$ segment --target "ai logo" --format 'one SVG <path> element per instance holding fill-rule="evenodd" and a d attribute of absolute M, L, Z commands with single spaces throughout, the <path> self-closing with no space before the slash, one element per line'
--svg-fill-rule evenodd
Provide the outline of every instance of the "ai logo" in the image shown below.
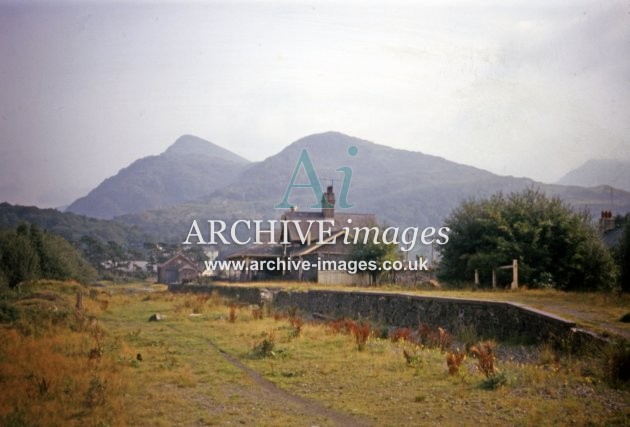
<path fill-rule="evenodd" d="M 288 203 L 288 199 L 293 188 L 311 188 L 315 197 L 316 202 L 310 206 L 313 209 L 323 208 L 321 199 L 323 192 L 312 162 L 307 149 L 303 149 L 300 155 L 293 173 L 288 185 L 282 201 L 274 206 L 277 209 L 289 209 L 294 206 Z M 342 186 L 339 197 L 339 208 L 343 209 L 352 208 L 355 204 L 349 204 L 347 200 L 348 193 L 352 176 L 352 169 L 347 166 L 343 166 L 335 170 L 343 174 Z M 304 184 L 297 184 L 296 180 L 301 168 L 304 168 L 308 182 Z M 347 151 L 349 156 L 353 157 L 358 154 L 358 147 L 353 145 L 349 147 Z"/>

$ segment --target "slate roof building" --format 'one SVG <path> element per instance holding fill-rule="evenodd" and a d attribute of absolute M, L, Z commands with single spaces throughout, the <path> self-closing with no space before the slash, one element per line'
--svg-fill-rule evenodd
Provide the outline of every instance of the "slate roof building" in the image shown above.
<path fill-rule="evenodd" d="M 274 269 L 235 271 L 228 272 L 229 279 L 243 281 L 258 280 L 286 280 L 315 281 L 322 282 L 321 272 L 317 267 L 318 261 L 331 260 L 339 261 L 347 259 L 352 246 L 344 243 L 345 235 L 356 227 L 373 227 L 377 225 L 377 220 L 375 214 L 347 213 L 335 212 L 335 195 L 332 186 L 328 186 L 327 191 L 322 195 L 322 211 L 300 211 L 292 209 L 283 213 L 280 220 L 287 223 L 287 227 L 282 227 L 278 230 L 276 242 L 250 246 L 225 258 L 232 260 L 244 260 L 247 264 L 254 260 L 258 261 L 262 260 L 275 261 L 279 259 L 287 261 L 292 260 L 296 266 L 298 262 L 307 261 L 311 263 L 311 268 L 307 270 L 286 265 L 280 269 Z M 322 220 L 334 220 L 334 224 L 318 222 Z M 325 228 L 325 233 L 320 233 L 320 227 L 322 223 Z M 355 281 L 361 279 L 357 276 Z"/>
<path fill-rule="evenodd" d="M 179 253 L 158 266 L 157 273 L 158 278 L 157 283 L 168 284 L 178 284 L 190 282 L 198 278 L 201 273 L 200 269 L 194 261 L 180 253 Z"/>

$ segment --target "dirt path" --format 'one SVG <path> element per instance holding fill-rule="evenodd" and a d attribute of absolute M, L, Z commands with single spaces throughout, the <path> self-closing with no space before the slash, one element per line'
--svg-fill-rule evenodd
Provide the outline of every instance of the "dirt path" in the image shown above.
<path fill-rule="evenodd" d="M 324 417 L 336 425 L 345 426 L 367 426 L 371 425 L 365 421 L 347 414 L 329 408 L 320 403 L 288 392 L 280 388 L 272 382 L 266 379 L 257 372 L 244 364 L 237 358 L 223 350 L 210 340 L 208 340 L 209 345 L 221 355 L 230 363 L 237 368 L 241 370 L 271 397 L 280 401 L 290 402 L 301 408 L 305 413 L 314 417 Z"/>

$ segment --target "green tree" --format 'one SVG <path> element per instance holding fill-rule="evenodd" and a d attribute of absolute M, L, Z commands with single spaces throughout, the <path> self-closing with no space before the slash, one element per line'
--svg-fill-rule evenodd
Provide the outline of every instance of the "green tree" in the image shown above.
<path fill-rule="evenodd" d="M 8 283 L 9 287 L 14 287 L 21 282 L 41 278 L 64 280 L 72 279 L 82 282 L 86 282 L 95 279 L 95 271 L 73 246 L 60 236 L 46 231 L 42 231 L 36 227 L 23 224 L 16 228 L 18 229 L 5 231 L 0 234 L 0 279 Z"/>
<path fill-rule="evenodd" d="M 496 194 L 488 199 L 463 202 L 447 219 L 445 225 L 450 228 L 449 242 L 440 248 L 442 257 L 438 274 L 444 281 L 471 281 L 477 268 L 481 273 L 483 285 L 490 283 L 491 271 L 499 266 L 510 264 L 513 258 L 519 261 L 519 281 L 531 287 L 551 286 L 565 290 L 608 289 L 614 288 L 616 268 L 609 252 L 602 242 L 586 213 L 577 213 L 557 198 L 549 198 L 539 190 L 529 189 L 508 195 Z"/>
<path fill-rule="evenodd" d="M 630 292 L 630 215 L 627 215 L 623 224 L 623 231 L 619 242 L 615 250 L 615 256 L 619 269 L 619 282 L 622 292 Z"/>
<path fill-rule="evenodd" d="M 12 287 L 23 281 L 32 280 L 40 276 L 39 258 L 37 252 L 33 246 L 29 236 L 28 227 L 21 225 L 15 230 L 4 231 L 0 237 L 0 268 L 9 286 Z"/>
<path fill-rule="evenodd" d="M 348 260 L 358 261 L 356 262 L 365 261 L 366 263 L 375 262 L 379 269 L 366 271 L 370 274 L 372 284 L 376 284 L 379 282 L 379 278 L 387 272 L 382 269 L 383 262 L 388 261 L 392 262 L 396 260 L 400 259 L 397 244 L 375 243 L 373 239 L 367 239 L 367 242 L 361 241 L 357 243 L 353 244 L 352 248 L 348 256 Z M 376 227 L 380 230 L 377 235 L 381 236 L 381 229 L 386 227 Z"/>

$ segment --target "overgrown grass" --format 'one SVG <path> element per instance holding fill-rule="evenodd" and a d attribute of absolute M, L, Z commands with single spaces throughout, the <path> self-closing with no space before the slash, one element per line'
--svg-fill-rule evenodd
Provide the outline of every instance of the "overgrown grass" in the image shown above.
<path fill-rule="evenodd" d="M 215 296 L 175 295 L 161 291 L 146 293 L 146 286 L 118 288 L 113 285 L 93 298 L 83 298 L 88 322 L 74 329 L 62 322 L 48 326 L 52 332 L 24 334 L 14 326 L 0 327 L 0 386 L 15 393 L 0 393 L 0 424 L 102 425 L 277 425 L 332 424 L 331 420 L 270 395 L 222 353 L 230 355 L 287 391 L 377 425 L 458 425 L 465 424 L 520 425 L 612 424 L 623 425 L 630 423 L 630 393 L 623 385 L 617 389 L 609 386 L 599 359 L 567 358 L 550 346 L 531 349 L 541 356 L 536 363 L 497 359 L 491 350 L 492 374 L 485 376 L 479 359 L 453 348 L 448 330 L 408 328 L 391 329 L 392 334 L 361 333 L 362 348 L 352 330 L 367 324 L 344 318 L 327 324 L 310 321 L 307 314 L 283 313 L 266 306 L 264 319 L 249 307 L 241 308 Z M 481 349 L 474 331 L 455 331 L 458 338 L 467 336 Z M 166 321 L 147 322 L 152 313 L 165 314 Z M 71 309 L 74 304 L 74 292 L 62 294 Z M 108 301 L 107 308 L 99 301 Z"/>

